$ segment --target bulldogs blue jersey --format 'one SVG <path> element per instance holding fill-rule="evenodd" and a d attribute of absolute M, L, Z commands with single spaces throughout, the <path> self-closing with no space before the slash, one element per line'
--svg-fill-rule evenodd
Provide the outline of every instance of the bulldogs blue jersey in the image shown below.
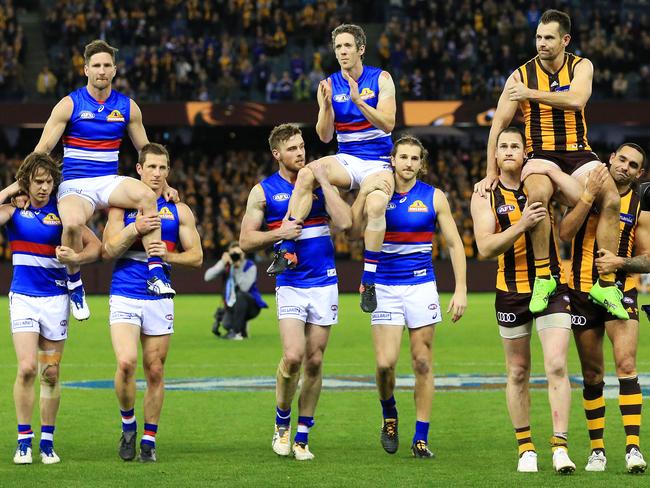
<path fill-rule="evenodd" d="M 338 152 L 352 155 L 364 160 L 389 160 L 391 151 L 393 146 L 391 134 L 377 128 L 370 123 L 356 105 L 351 101 L 349 84 L 340 71 L 330 76 L 332 83 L 332 102 L 335 118 L 334 125 L 337 136 L 338 146 Z M 371 66 L 363 66 L 362 76 L 357 80 L 359 93 L 362 99 L 373 108 L 377 107 L 379 91 L 379 80 L 382 70 Z"/>
<path fill-rule="evenodd" d="M 66 269 L 56 258 L 55 248 L 61 244 L 62 224 L 56 207 L 56 198 L 52 197 L 46 205 L 39 209 L 31 207 L 25 210 L 16 209 L 7 225 L 8 237 L 12 253 L 13 275 L 10 291 L 24 295 L 41 297 L 67 294 Z"/>
<path fill-rule="evenodd" d="M 73 101 L 74 106 L 73 111 L 63 136 L 64 155 L 63 160 L 63 180 L 111 175 L 116 175 L 118 171 L 118 160 L 121 141 L 126 131 L 130 118 L 130 99 L 125 95 L 113 90 L 106 101 L 97 101 L 88 92 L 85 86 L 69 94 Z"/>
<path fill-rule="evenodd" d="M 116 263 L 114 268 L 110 293 L 114 295 L 143 300 L 152 300 L 161 299 L 166 297 L 147 294 L 146 283 L 148 276 L 148 270 L 147 257 L 142 242 L 139 238 L 120 258 Z M 179 220 L 177 208 L 174 203 L 165 201 L 164 197 L 159 197 L 157 201 L 158 208 L 161 219 L 161 238 L 166 245 L 168 251 L 175 251 L 178 242 Z M 136 221 L 137 210 L 124 210 L 124 227 Z M 165 265 L 165 270 L 169 267 Z"/>
<path fill-rule="evenodd" d="M 334 258 L 334 247 L 330 236 L 329 219 L 325 207 L 325 201 L 322 190 L 318 187 L 313 194 L 312 209 L 304 222 L 302 232 L 296 241 L 296 249 L 299 259 L 298 265 L 293 269 L 288 269 L 276 277 L 276 286 L 289 286 L 299 288 L 308 288 L 324 286 L 337 283 L 337 279 Z M 288 210 L 288 205 L 294 186 L 282 177 L 279 173 L 275 173 L 260 183 L 264 192 L 266 201 L 265 221 L 269 229 L 279 228 Z"/>
<path fill-rule="evenodd" d="M 435 277 L 432 262 L 432 240 L 436 222 L 436 214 L 433 204 L 435 188 L 418 180 L 414 187 L 406 194 L 395 193 L 388 204 L 386 212 L 386 232 L 376 276 L 376 282 L 384 285 L 409 285 L 435 281 Z"/>

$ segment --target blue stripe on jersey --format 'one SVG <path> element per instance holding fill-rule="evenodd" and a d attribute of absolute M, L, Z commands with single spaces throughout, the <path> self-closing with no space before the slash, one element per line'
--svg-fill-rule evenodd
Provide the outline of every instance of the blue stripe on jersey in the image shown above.
<path fill-rule="evenodd" d="M 406 194 L 395 193 L 388 204 L 386 212 L 386 232 L 379 264 L 377 268 L 376 283 L 387 285 L 407 285 L 436 281 L 432 262 L 432 239 L 436 224 L 436 214 L 433 204 L 435 188 L 418 180 L 414 187 Z"/>
<path fill-rule="evenodd" d="M 393 145 L 391 134 L 382 134 L 376 127 L 372 126 L 356 105 L 351 101 L 349 84 L 340 71 L 329 76 L 332 81 L 332 102 L 335 118 L 335 127 L 337 136 L 349 136 L 352 140 L 347 142 L 338 140 L 338 152 L 352 155 L 365 160 L 389 160 Z M 379 68 L 364 65 L 361 77 L 357 81 L 360 94 L 364 101 L 373 108 L 377 107 L 379 91 L 379 77 L 383 71 Z M 365 140 L 356 140 L 364 138 L 362 132 L 378 132 L 373 138 Z"/>
<path fill-rule="evenodd" d="M 10 291 L 24 295 L 41 297 L 67 294 L 66 277 L 66 270 L 56 259 L 53 249 L 61 243 L 62 227 L 56 204 L 56 198 L 52 197 L 46 205 L 39 209 L 31 207 L 25 210 L 16 209 L 7 225 L 8 240 L 17 247 L 12 253 L 13 263 L 22 262 L 26 264 L 14 264 Z M 42 264 L 46 264 L 53 267 L 46 267 Z M 51 250 L 46 252 L 45 247 Z"/>
<path fill-rule="evenodd" d="M 63 161 L 63 180 L 111 175 L 117 174 L 118 163 L 119 143 L 126 132 L 130 118 L 130 98 L 122 93 L 112 90 L 107 100 L 101 103 L 91 97 L 85 85 L 69 94 L 73 101 L 74 107 L 63 137 L 64 154 Z"/>
<path fill-rule="evenodd" d="M 308 288 L 325 286 L 337 283 L 334 256 L 334 246 L 330 235 L 325 235 L 306 239 L 300 239 L 296 241 L 296 250 L 300 263 L 293 269 L 287 270 L 276 277 L 276 286 L 290 286 L 298 288 Z M 289 201 L 294 187 L 277 172 L 260 182 L 266 198 L 265 221 L 267 225 L 278 225 L 287 213 Z M 305 221 L 306 223 L 311 220 L 324 222 L 311 226 L 307 225 L 302 229 L 315 228 L 329 226 L 328 216 L 325 209 L 325 201 L 322 189 L 318 188 L 314 191 L 312 208 Z"/>
<path fill-rule="evenodd" d="M 113 273 L 110 294 L 130 298 L 142 300 L 159 300 L 167 297 L 147 294 L 146 283 L 148 276 L 148 268 L 146 254 L 143 249 L 142 242 L 138 239 L 126 253 L 116 262 Z M 178 241 L 179 219 L 177 207 L 174 203 L 165 201 L 164 197 L 158 197 L 157 204 L 162 225 L 161 232 L 162 239 L 167 245 L 168 250 L 176 249 Z M 126 226 L 134 222 L 137 214 L 137 210 L 124 210 L 124 225 Z M 163 267 L 168 270 L 169 266 Z"/>

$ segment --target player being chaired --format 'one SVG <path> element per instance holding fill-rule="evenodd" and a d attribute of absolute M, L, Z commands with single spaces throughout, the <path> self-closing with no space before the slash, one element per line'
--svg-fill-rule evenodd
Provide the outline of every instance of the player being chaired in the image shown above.
<path fill-rule="evenodd" d="M 537 56 L 520 67 L 509 77 L 499 100 L 490 132 L 487 150 L 487 177 L 474 187 L 482 195 L 498 185 L 498 170 L 495 159 L 497 135 L 511 123 L 518 106 L 524 114 L 527 162 L 540 162 L 555 167 L 572 176 L 584 187 L 588 173 L 600 164 L 597 155 L 591 151 L 587 139 L 587 127 L 584 110 L 592 91 L 593 65 L 589 60 L 564 51 L 570 42 L 571 20 L 567 14 L 556 10 L 548 10 L 541 16 L 536 35 Z M 548 214 L 530 231 L 535 261 L 535 281 L 530 306 L 531 313 L 544 311 L 558 284 L 551 275 L 549 266 L 550 218 Z M 616 254 L 618 243 L 618 226 L 620 198 L 612 178 L 608 176 L 595 201 L 600 211 L 597 232 L 598 246 Z M 629 318 L 622 302 L 622 293 L 615 285 L 615 273 L 599 273 L 599 278 L 589 292 L 590 299 L 607 309 L 609 313 L 625 321 Z M 553 193 L 553 184 L 547 176 L 542 174 L 530 174 L 525 178 L 524 185 L 530 203 L 541 202 L 547 210 Z"/>
<path fill-rule="evenodd" d="M 385 451 L 393 455 L 398 449 L 398 416 L 394 394 L 396 369 L 404 327 L 408 330 L 412 363 L 415 376 L 414 394 L 416 411 L 415 431 L 411 446 L 412 455 L 417 458 L 434 458 L 428 446 L 428 436 L 434 387 L 432 363 L 432 350 L 435 326 L 442 318 L 434 270 L 432 264 L 432 243 L 435 238 L 436 223 L 448 245 L 455 279 L 455 291 L 447 311 L 452 313 L 451 318 L 453 323 L 461 318 L 466 308 L 466 262 L 464 249 L 447 198 L 443 192 L 418 180 L 420 173 L 426 171 L 427 152 L 419 140 L 411 136 L 404 136 L 394 143 L 391 162 L 395 169 L 395 191 L 389 203 L 386 214 L 387 230 L 384 240 L 376 282 L 378 306 L 371 319 L 376 361 L 376 380 L 383 416 L 380 440 Z M 352 239 L 363 231 L 364 202 L 367 192 L 362 188 L 352 208 L 353 222 Z"/>
<path fill-rule="evenodd" d="M 141 180 L 117 175 L 120 144 L 127 131 L 138 153 L 148 141 L 142 121 L 142 114 L 137 104 L 127 96 L 112 89 L 112 81 L 116 73 L 115 57 L 117 50 L 102 40 L 96 40 L 86 45 L 84 53 L 84 70 L 88 80 L 87 85 L 74 91 L 59 101 L 49 117 L 35 151 L 50 154 L 63 135 L 63 180 L 57 193 L 58 207 L 63 226 L 62 243 L 78 252 L 82 249 L 81 236 L 83 227 L 96 209 L 111 207 L 141 209 L 145 216 L 157 216 L 156 195 Z M 73 314 L 77 320 L 86 320 L 90 314 L 85 298 L 79 266 L 68 266 L 68 286 L 70 293 Z M 155 295 L 175 295 L 164 273 L 162 260 L 157 256 L 149 256 L 148 263 L 147 291 Z M 160 229 L 155 229 L 142 237 L 146 247 L 153 241 L 160 241 Z"/>
<path fill-rule="evenodd" d="M 137 425 L 134 411 L 136 392 L 136 371 L 138 355 L 138 342 L 142 343 L 143 365 L 147 386 L 144 397 L 144 432 L 140 445 L 140 462 L 156 462 L 156 437 L 164 396 L 164 368 L 174 324 L 174 306 L 172 298 L 148 294 L 144 285 L 147 272 L 147 256 L 159 256 L 165 264 L 198 268 L 202 265 L 203 256 L 200 239 L 191 209 L 184 203 L 167 202 L 161 195 L 170 169 L 169 154 L 163 145 L 148 142 L 141 150 L 136 168 L 142 182 L 156 193 L 158 213 L 155 217 L 144 216 L 136 209 L 111 208 L 103 237 L 105 256 L 118 259 L 114 268 L 110 294 L 110 329 L 113 347 L 118 365 L 115 375 L 115 387 L 122 419 L 122 431 L 118 455 L 125 461 L 133 460 L 136 455 L 135 449 Z M 141 237 L 154 228 L 160 229 L 162 240 L 150 244 L 145 253 Z"/>
<path fill-rule="evenodd" d="M 363 57 L 366 47 L 366 35 L 361 27 L 344 23 L 332 31 L 332 44 L 341 69 L 320 83 L 318 91 L 319 110 L 316 130 L 321 141 L 329 143 L 336 132 L 338 144 L 338 154 L 320 159 L 319 164 L 325 165 L 329 182 L 344 191 L 361 187 L 376 187 L 378 182 L 385 182 L 390 191 L 376 190 L 369 193 L 366 199 L 367 224 L 364 234 L 365 247 L 364 258 L 364 268 L 360 287 L 362 311 L 373 312 L 377 305 L 375 290 L 375 278 L 386 227 L 385 213 L 394 185 L 390 161 L 392 146 L 391 132 L 395 125 L 396 107 L 394 83 L 389 73 L 378 68 L 363 65 Z M 308 215 L 312 204 L 312 192 L 318 183 L 308 164 L 298 175 L 293 194 L 289 204 L 288 219 L 301 221 Z M 274 261 L 268 269 L 269 274 L 279 274 L 288 267 L 294 267 L 301 258 L 297 253 L 295 241 L 286 239 L 277 245 Z"/>
<path fill-rule="evenodd" d="M 537 453 L 531 437 L 529 384 L 531 365 L 530 339 L 534 320 L 542 347 L 552 418 L 553 434 L 551 441 L 553 468 L 559 473 L 571 473 L 576 469 L 568 454 L 568 429 L 571 400 L 571 390 L 567 367 L 567 356 L 571 326 L 570 304 L 568 290 L 561 266 L 554 233 L 550 234 L 550 271 L 558 283 L 558 291 L 550 297 L 548 307 L 539 312 L 531 313 L 529 306 L 535 276 L 531 240 L 527 232 L 547 216 L 547 211 L 540 202 L 528 203 L 521 182 L 521 172 L 524 161 L 524 136 L 519 129 L 510 126 L 498 134 L 495 157 L 500 173 L 497 187 L 485 197 L 476 192 L 472 197 L 471 209 L 477 246 L 480 254 L 488 258 L 498 257 L 495 307 L 497 321 L 505 352 L 507 372 L 506 398 L 508 409 L 518 443 L 519 457 L 517 470 L 521 472 L 537 472 Z M 566 203 L 572 204 L 581 197 L 575 193 L 574 179 L 556 169 L 560 189 L 566 196 Z"/>
<path fill-rule="evenodd" d="M 276 418 L 272 446 L 274 452 L 281 456 L 289 456 L 292 450 L 296 460 L 310 460 L 315 458 L 308 445 L 309 430 L 314 424 L 314 415 L 322 386 L 322 363 L 332 324 L 337 324 L 338 310 L 338 292 L 333 243 L 330 234 L 330 218 L 333 227 L 346 231 L 351 225 L 351 210 L 341 198 L 336 188 L 329 183 L 324 165 L 318 162 L 314 166 L 313 171 L 321 186 L 312 193 L 314 203 L 304 223 L 284 219 L 298 173 L 305 163 L 305 147 L 300 129 L 291 123 L 274 127 L 268 139 L 274 159 L 279 163 L 279 171 L 265 179 L 251 190 L 241 227 L 240 246 L 246 252 L 263 249 L 282 239 L 295 239 L 297 251 L 305 257 L 295 268 L 289 269 L 276 278 L 276 296 L 280 334 L 283 352 L 276 374 Z M 299 409 L 297 433 L 291 446 L 291 408 L 303 366 L 304 372 L 298 405 Z"/>
<path fill-rule="evenodd" d="M 82 227 L 82 250 L 78 253 L 67 247 L 61 246 L 62 227 L 53 193 L 58 185 L 61 177 L 59 166 L 45 153 L 31 153 L 19 167 L 16 177 L 17 181 L 0 192 L 0 203 L 20 192 L 26 193 L 28 198 L 26 207 L 20 210 L 11 205 L 0 205 L 0 225 L 7 225 L 9 245 L 12 251 L 13 273 L 9 296 L 12 335 L 18 366 L 13 392 L 18 426 L 18 442 L 13 461 L 17 464 L 32 464 L 32 433 L 31 422 L 34 400 L 34 384 L 37 377 L 40 383 L 40 418 L 41 424 L 40 455 L 42 464 L 55 464 L 61 461 L 54 449 L 53 440 L 56 419 L 60 402 L 60 364 L 66 338 L 70 304 L 66 282 L 65 264 L 81 265 L 98 260 L 101 255 L 101 242 L 86 226 Z"/>

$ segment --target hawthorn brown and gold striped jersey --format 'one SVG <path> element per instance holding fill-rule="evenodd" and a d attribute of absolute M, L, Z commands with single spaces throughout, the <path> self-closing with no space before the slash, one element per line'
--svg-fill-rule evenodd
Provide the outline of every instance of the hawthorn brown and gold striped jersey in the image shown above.
<path fill-rule="evenodd" d="M 599 217 L 597 212 L 593 207 L 587 218 L 572 241 L 572 270 L 569 285 L 572 289 L 588 293 L 599 276 L 594 261 L 597 252 L 596 231 Z M 631 189 L 621 197 L 620 222 L 620 230 L 619 243 L 617 255 L 623 257 L 631 257 L 633 252 L 636 228 L 640 211 L 640 202 L 637 193 Z M 624 292 L 636 287 L 636 281 L 633 274 L 628 274 L 619 270 L 616 274 L 616 282 L 622 284 Z"/>
<path fill-rule="evenodd" d="M 496 285 L 497 290 L 521 293 L 531 293 L 535 278 L 535 265 L 531 238 L 529 233 L 525 233 L 517 239 L 512 247 L 498 257 L 498 265 Z M 527 198 L 522 186 L 516 190 L 506 188 L 499 182 L 498 186 L 490 195 L 492 211 L 496 220 L 496 232 L 501 232 L 515 224 L 520 220 L 526 203 Z M 567 284 L 558 258 L 559 254 L 553 224 L 550 239 L 550 265 L 551 273 L 559 283 Z"/>
<path fill-rule="evenodd" d="M 534 151 L 587 151 L 591 150 L 587 140 L 587 126 L 584 114 L 584 109 L 577 111 L 559 109 L 537 102 L 526 100 L 519 104 L 524 116 L 525 123 L 526 153 L 530 153 Z M 549 92 L 568 91 L 574 76 L 574 68 L 584 59 L 571 53 L 565 53 L 564 62 L 561 68 L 555 73 L 550 73 L 542 65 L 538 55 L 517 69 L 524 85 L 531 89 Z"/>

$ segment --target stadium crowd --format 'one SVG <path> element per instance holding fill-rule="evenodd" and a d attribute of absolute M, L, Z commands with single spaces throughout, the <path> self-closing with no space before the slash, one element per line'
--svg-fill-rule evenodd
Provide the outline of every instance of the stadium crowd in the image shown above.
<path fill-rule="evenodd" d="M 402 99 L 496 99 L 509 73 L 534 55 L 533 31 L 543 9 L 560 5 L 574 18 L 570 50 L 590 58 L 596 67 L 593 98 L 644 98 L 650 95 L 650 16 L 633 2 L 578 2 L 509 0 L 505 2 L 469 0 L 425 1 L 421 0 L 365 1 L 295 0 L 254 2 L 243 0 L 224 2 L 199 0 L 155 2 L 47 0 L 42 29 L 50 63 L 37 76 L 38 96 L 57 100 L 84 82 L 82 46 L 96 36 L 120 47 L 116 88 L 140 101 L 211 100 L 226 102 L 245 100 L 276 102 L 313 100 L 319 80 L 337 67 L 330 45 L 329 33 L 334 26 L 346 21 L 378 26 L 368 30 L 367 63 L 379 65 L 392 72 Z M 0 27 L 6 24 L 0 42 L 0 97 L 20 99 L 33 93 L 21 76 L 25 40 L 9 0 L 0 1 Z"/>

